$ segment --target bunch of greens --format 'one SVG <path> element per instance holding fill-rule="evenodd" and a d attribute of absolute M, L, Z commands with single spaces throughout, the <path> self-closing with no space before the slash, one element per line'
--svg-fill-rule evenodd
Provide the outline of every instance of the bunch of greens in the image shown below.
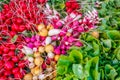
<path fill-rule="evenodd" d="M 82 34 L 81 38 L 82 42 L 83 40 L 84 46 L 80 48 L 74 47 L 73 47 L 68 51 L 68 55 L 66 56 L 61 56 L 58 62 L 57 67 L 57 73 L 58 75 L 56 79 L 59 80 L 73 80 L 71 79 L 78 80 L 119 80 L 120 78 L 120 59 L 120 32 L 116 30 L 107 30 L 104 32 L 100 32 L 100 36 L 99 39 L 96 38 L 89 33 L 83 34 Z"/>
<path fill-rule="evenodd" d="M 105 1 L 102 0 L 102 5 L 101 3 L 99 10 L 98 8 L 99 12 L 99 15 L 102 19 L 103 17 L 101 27 L 100 28 L 104 30 L 107 29 L 115 29 L 120 30 L 120 17 L 119 19 L 120 15 L 120 1 L 118 0 L 103 0 Z"/>
<path fill-rule="evenodd" d="M 98 71 L 98 65 L 99 57 L 95 57 L 91 58 L 87 59 L 89 58 L 84 57 L 84 53 L 83 55 L 79 50 L 75 49 L 70 50 L 68 53 L 70 54 L 67 56 L 61 56 L 57 64 L 57 75 L 56 80 L 89 80 L 87 79 L 92 80 L 99 80 L 100 76 L 98 75 L 100 75 Z"/>
<path fill-rule="evenodd" d="M 96 32 L 100 35 L 99 38 L 95 38 L 94 35 L 91 35 L 92 31 L 91 33 L 82 34 L 80 38 L 80 39 L 84 44 L 84 46 L 80 48 L 73 47 L 68 51 L 68 55 L 64 56 L 61 56 L 58 62 L 57 67 L 57 75 L 56 79 L 59 80 L 120 80 L 120 42 L 120 21 L 119 17 L 120 15 L 119 11 L 120 7 L 119 3 L 120 4 L 119 0 L 100 0 L 102 3 L 100 6 L 98 1 L 99 8 L 98 6 L 99 15 L 102 19 L 101 24 L 96 30 Z M 94 4 L 96 0 L 89 0 L 89 2 L 91 2 Z M 90 66 L 88 67 L 86 69 L 86 66 Z"/>

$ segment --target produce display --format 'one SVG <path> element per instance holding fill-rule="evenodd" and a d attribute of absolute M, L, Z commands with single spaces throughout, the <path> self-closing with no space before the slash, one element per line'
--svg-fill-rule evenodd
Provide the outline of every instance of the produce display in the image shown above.
<path fill-rule="evenodd" d="M 97 1 L 95 0 L 4 0 L 0 2 L 0 80 L 120 80 L 120 33 L 119 20 L 118 15 L 119 17 L 119 0 L 114 1 L 114 0 Z M 110 11 L 112 10 L 116 12 L 116 13 Z"/>

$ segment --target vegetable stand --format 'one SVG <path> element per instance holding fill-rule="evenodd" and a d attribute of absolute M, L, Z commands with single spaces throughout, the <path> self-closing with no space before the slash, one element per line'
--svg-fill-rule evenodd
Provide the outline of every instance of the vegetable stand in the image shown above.
<path fill-rule="evenodd" d="M 119 12 L 120 4 L 119 0 L 1 0 L 0 3 L 0 80 L 120 80 L 120 37 Z"/>

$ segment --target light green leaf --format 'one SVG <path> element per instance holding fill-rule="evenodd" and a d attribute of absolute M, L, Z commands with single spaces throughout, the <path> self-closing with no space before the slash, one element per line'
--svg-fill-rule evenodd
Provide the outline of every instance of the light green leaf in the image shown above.
<path fill-rule="evenodd" d="M 72 69 L 74 74 L 80 79 L 84 79 L 85 75 L 84 76 L 83 66 L 80 64 L 73 64 Z"/>
<path fill-rule="evenodd" d="M 72 50 L 70 53 L 69 57 L 74 60 L 75 63 L 81 63 L 83 59 L 83 57 L 82 53 L 79 52 L 81 51 L 76 50 Z"/>
<path fill-rule="evenodd" d="M 116 30 L 111 30 L 107 31 L 107 34 L 110 39 L 115 40 L 120 40 L 120 32 Z"/>
<path fill-rule="evenodd" d="M 99 45 L 97 43 L 93 42 L 93 47 L 94 51 L 93 55 L 95 56 L 100 54 Z"/>
<path fill-rule="evenodd" d="M 16 35 L 11 39 L 11 43 L 15 43 L 18 37 L 18 35 Z"/>

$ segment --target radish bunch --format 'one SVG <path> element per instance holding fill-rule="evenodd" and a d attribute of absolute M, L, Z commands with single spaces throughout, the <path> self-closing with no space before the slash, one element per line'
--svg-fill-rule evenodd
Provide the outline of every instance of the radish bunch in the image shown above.
<path fill-rule="evenodd" d="M 6 80 L 14 79 L 18 79 L 23 78 L 23 77 L 27 72 L 25 68 L 27 67 L 28 63 L 28 61 L 26 60 L 24 60 L 24 55 L 20 49 L 21 48 L 20 45 L 17 45 L 17 46 L 14 44 L 4 44 L 3 46 L 3 43 L 0 47 L 0 58 L 1 56 L 0 63 L 0 80 L 3 80 L 8 79 Z"/>

